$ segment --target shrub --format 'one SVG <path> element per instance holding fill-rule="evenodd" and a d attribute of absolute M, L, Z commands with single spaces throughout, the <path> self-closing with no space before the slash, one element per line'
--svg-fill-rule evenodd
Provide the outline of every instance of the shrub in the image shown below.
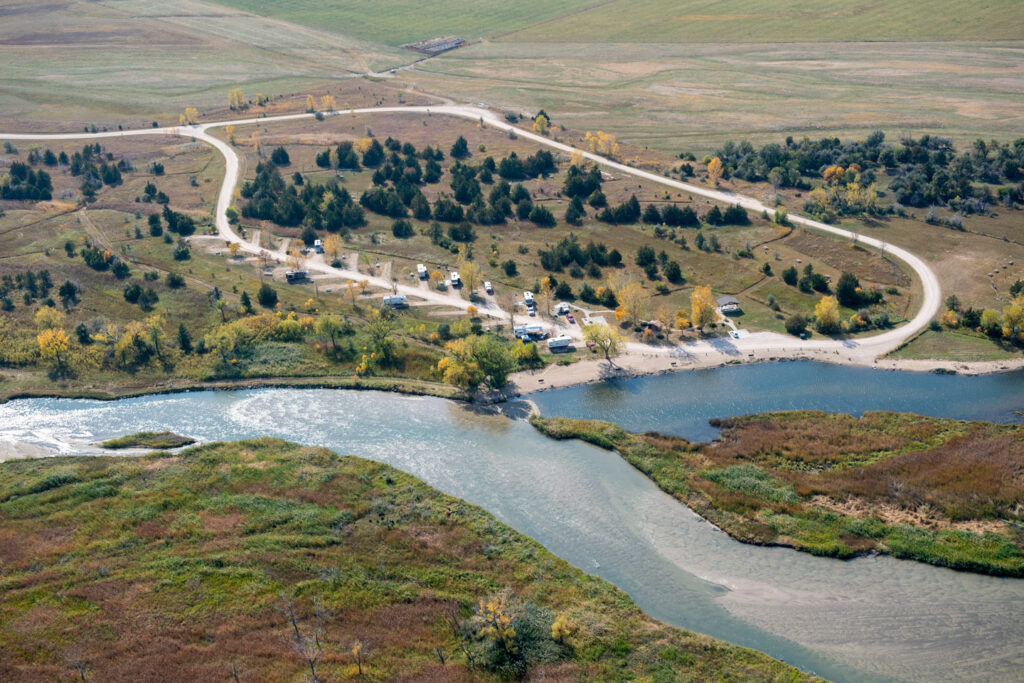
<path fill-rule="evenodd" d="M 278 296 L 276 290 L 267 283 L 263 283 L 259 289 L 257 295 L 257 300 L 260 305 L 265 308 L 273 308 L 278 303 Z"/>
<path fill-rule="evenodd" d="M 795 336 L 798 336 L 806 331 L 808 322 L 805 316 L 799 314 L 795 314 L 788 317 L 784 322 L 787 332 Z"/>

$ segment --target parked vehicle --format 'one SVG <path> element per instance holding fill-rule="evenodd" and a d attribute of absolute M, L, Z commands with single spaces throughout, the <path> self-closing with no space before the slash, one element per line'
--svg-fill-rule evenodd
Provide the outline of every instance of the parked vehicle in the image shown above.
<path fill-rule="evenodd" d="M 316 239 L 313 247 L 315 252 L 320 254 L 324 253 L 323 241 L 319 239 Z"/>
<path fill-rule="evenodd" d="M 390 295 L 383 297 L 383 305 L 395 309 L 408 307 L 408 301 L 406 296 L 402 295 Z"/>
<path fill-rule="evenodd" d="M 485 281 L 484 284 L 484 288 L 485 292 L 489 295 L 493 295 L 494 293 L 493 287 L 490 281 Z"/>
<path fill-rule="evenodd" d="M 561 335 L 550 339 L 547 342 L 549 351 L 554 352 L 558 352 L 570 350 L 573 341 L 572 337 L 565 335 Z"/>
<path fill-rule="evenodd" d="M 566 319 L 569 323 L 574 324 L 575 324 L 575 319 L 572 313 L 567 313 L 566 315 Z"/>
<path fill-rule="evenodd" d="M 462 282 L 459 273 L 455 271 L 452 271 L 450 276 L 451 286 L 454 288 L 459 288 L 462 286 Z"/>
<path fill-rule="evenodd" d="M 286 281 L 290 284 L 307 280 L 309 277 L 309 270 L 294 270 L 285 272 Z"/>
<path fill-rule="evenodd" d="M 417 275 L 419 279 L 424 280 L 428 278 L 428 273 L 427 269 L 424 264 L 417 264 Z"/>
<path fill-rule="evenodd" d="M 535 324 L 533 325 L 520 325 L 515 327 L 513 331 L 516 336 L 520 338 L 526 337 L 531 341 L 546 338 L 549 333 L 545 331 L 544 327 L 540 325 Z"/>

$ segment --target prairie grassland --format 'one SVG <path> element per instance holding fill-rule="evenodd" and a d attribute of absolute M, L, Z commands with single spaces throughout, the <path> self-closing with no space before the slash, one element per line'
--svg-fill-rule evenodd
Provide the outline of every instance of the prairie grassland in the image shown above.
<path fill-rule="evenodd" d="M 674 0 L 613 0 L 599 3 L 559 19 L 543 20 L 502 38 L 514 41 L 565 41 L 568 36 L 578 42 L 611 43 L 634 43 L 701 42 L 728 43 L 761 42 L 768 39 L 778 42 L 899 41 L 927 41 L 1020 39 L 1024 33 L 1024 19 L 1015 0 L 998 0 L 967 5 L 960 0 L 894 0 L 886 3 L 852 2 L 848 0 Z"/>
<path fill-rule="evenodd" d="M 290 94 L 333 79 L 407 63 L 410 57 L 381 45 L 318 29 L 269 19 L 196 0 L 184 0 L 168 12 L 165 4 L 148 0 L 130 0 L 119 2 L 70 2 L 59 5 L 6 2 L 0 4 L 4 19 L 0 29 L 0 57 L 4 64 L 4 82 L 0 90 L 0 122 L 6 129 L 80 130 L 83 125 L 141 127 L 158 118 L 165 126 L 176 122 L 178 112 L 188 105 L 204 109 L 225 105 L 229 88 L 241 87 L 247 96 Z"/>
<path fill-rule="evenodd" d="M 522 0 L 515 2 L 500 0 L 478 0 L 471 2 L 443 0 L 426 4 L 419 0 L 350 0 L 340 3 L 329 0 L 293 0 L 269 3 L 258 0 L 214 0 L 213 4 L 228 6 L 296 24 L 315 27 L 391 46 L 451 34 L 469 40 L 516 32 L 539 22 L 554 20 L 588 10 L 595 0 L 566 0 L 557 4 L 541 0 Z"/>
<path fill-rule="evenodd" d="M 787 136 L 861 138 L 874 129 L 884 129 L 892 140 L 902 133 L 943 135 L 961 140 L 1020 137 L 1023 130 L 1019 114 L 1024 104 L 1024 54 L 1021 43 L 922 43 L 652 44 L 596 44 L 581 42 L 486 42 L 448 53 L 400 74 L 401 79 L 432 91 L 444 91 L 466 102 L 483 101 L 500 108 L 535 111 L 543 107 L 555 123 L 579 130 L 603 130 L 618 134 L 619 140 L 674 154 L 685 150 L 701 155 L 715 151 L 725 140 L 749 138 L 756 143 L 779 142 Z M 564 33 L 563 41 L 575 39 L 572 31 Z"/>

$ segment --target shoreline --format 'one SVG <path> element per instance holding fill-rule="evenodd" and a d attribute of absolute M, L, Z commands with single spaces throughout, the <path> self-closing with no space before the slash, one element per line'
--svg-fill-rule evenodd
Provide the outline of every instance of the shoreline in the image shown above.
<path fill-rule="evenodd" d="M 627 353 L 614 358 L 612 364 L 600 357 L 584 360 L 568 365 L 550 365 L 543 369 L 517 372 L 510 375 L 509 386 L 500 392 L 493 392 L 490 402 L 500 402 L 540 392 L 598 383 L 609 380 L 626 379 L 732 366 L 776 362 L 816 362 L 887 371 L 922 372 L 976 376 L 1024 371 L 1024 358 L 1001 361 L 981 361 L 905 360 L 875 359 L 872 363 L 859 362 L 848 357 L 838 357 L 835 352 L 811 351 L 798 355 L 775 354 L 767 351 L 738 357 L 719 353 L 683 359 L 660 353 Z"/>
<path fill-rule="evenodd" d="M 48 398 L 111 401 L 149 396 L 208 391 L 239 391 L 267 388 L 325 389 L 343 389 L 359 391 L 383 391 L 412 396 L 431 396 L 465 403 L 489 405 L 518 400 L 535 393 L 603 382 L 731 366 L 786 362 L 816 362 L 887 371 L 922 372 L 976 376 L 1024 371 L 1024 358 L 998 361 L 903 360 L 876 359 L 870 363 L 860 362 L 849 357 L 837 357 L 836 352 L 810 350 L 799 355 L 776 354 L 769 351 L 751 352 L 744 356 L 716 353 L 681 358 L 664 353 L 664 347 L 652 347 L 652 353 L 628 352 L 615 357 L 611 365 L 601 357 L 587 358 L 568 365 L 549 365 L 542 369 L 518 371 L 510 375 L 508 385 L 500 390 L 479 391 L 474 398 L 449 385 L 417 378 L 275 377 L 187 382 L 172 387 L 170 382 L 120 391 L 107 391 L 91 389 L 71 389 L 60 391 L 23 391 L 0 396 L 0 405 L 19 399 Z M 527 400 L 534 412 L 537 407 Z"/>

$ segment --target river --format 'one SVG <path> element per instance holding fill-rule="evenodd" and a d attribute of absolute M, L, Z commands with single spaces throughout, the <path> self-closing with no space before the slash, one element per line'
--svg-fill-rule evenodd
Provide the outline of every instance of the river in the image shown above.
<path fill-rule="evenodd" d="M 204 440 L 227 440 L 269 435 L 377 459 L 414 474 L 436 488 L 478 504 L 585 571 L 602 576 L 629 593 L 641 608 L 658 619 L 757 649 L 834 680 L 1017 680 L 1024 663 L 1024 581 L 967 574 L 885 557 L 872 557 L 843 562 L 779 548 L 763 548 L 737 543 L 668 496 L 614 454 L 577 442 L 554 442 L 539 435 L 523 420 L 475 410 L 442 399 L 335 390 L 270 389 L 149 396 L 112 402 L 58 399 L 19 400 L 0 406 L 0 440 L 45 444 L 71 454 L 97 452 L 93 444 L 102 438 L 144 430 L 169 429 Z M 870 407 L 915 407 L 889 404 L 902 382 L 943 380 L 945 414 L 993 417 L 1021 400 L 1015 384 L 988 379 L 876 373 L 860 376 L 832 375 L 829 367 L 788 364 L 723 370 L 640 380 L 616 387 L 595 387 L 536 395 L 539 403 L 569 409 L 588 392 L 612 391 L 596 404 L 601 415 L 632 426 L 663 419 L 670 430 L 698 437 L 679 426 L 697 419 L 664 402 L 666 396 L 693 396 L 699 384 L 705 398 L 687 398 L 721 416 L 770 408 L 831 407 L 855 412 Z M 821 370 L 836 391 L 851 391 L 849 403 L 806 404 L 799 375 L 781 384 L 769 378 L 778 367 L 801 373 Z M 740 399 L 763 383 L 772 390 L 769 397 L 756 405 Z M 977 381 L 995 413 L 978 413 Z M 858 402 L 868 380 L 877 393 L 867 405 Z M 504 410 L 517 418 L 525 412 L 523 404 L 509 404 Z M 736 372 L 769 367 L 765 374 Z"/>

